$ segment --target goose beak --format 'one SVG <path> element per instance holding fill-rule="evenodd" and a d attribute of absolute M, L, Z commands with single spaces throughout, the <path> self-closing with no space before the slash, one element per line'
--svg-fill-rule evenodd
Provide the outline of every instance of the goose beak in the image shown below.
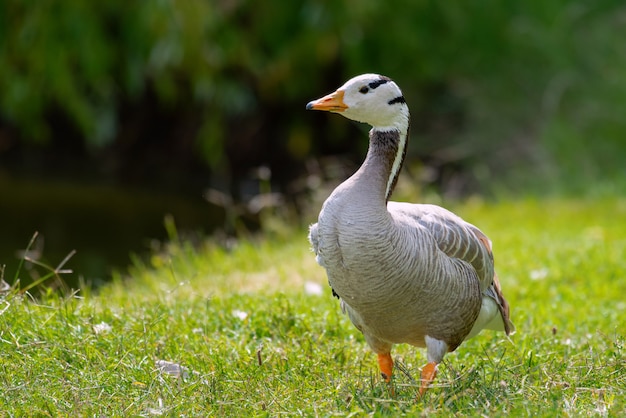
<path fill-rule="evenodd" d="M 319 99 L 309 102 L 306 106 L 306 110 L 318 110 L 334 112 L 341 112 L 345 111 L 349 107 L 343 102 L 344 94 L 344 90 L 338 90 Z"/>

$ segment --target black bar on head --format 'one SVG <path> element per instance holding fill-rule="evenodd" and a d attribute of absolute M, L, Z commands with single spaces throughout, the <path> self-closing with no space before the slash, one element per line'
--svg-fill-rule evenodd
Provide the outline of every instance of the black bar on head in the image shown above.
<path fill-rule="evenodd" d="M 390 79 L 386 78 L 381 78 L 381 79 L 369 83 L 369 87 L 372 89 L 375 89 L 381 85 L 386 83 L 390 81 Z"/>
<path fill-rule="evenodd" d="M 388 104 L 391 105 L 398 103 L 406 103 L 406 101 L 404 97 L 403 96 L 399 96 L 389 101 Z"/>

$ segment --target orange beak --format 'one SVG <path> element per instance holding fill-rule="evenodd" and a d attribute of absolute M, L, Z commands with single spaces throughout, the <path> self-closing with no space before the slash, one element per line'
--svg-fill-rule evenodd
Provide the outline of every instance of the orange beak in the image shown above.
<path fill-rule="evenodd" d="M 338 90 L 319 99 L 309 102 L 306 106 L 306 110 L 318 110 L 334 112 L 342 112 L 349 107 L 343 102 L 344 94 L 344 90 Z"/>

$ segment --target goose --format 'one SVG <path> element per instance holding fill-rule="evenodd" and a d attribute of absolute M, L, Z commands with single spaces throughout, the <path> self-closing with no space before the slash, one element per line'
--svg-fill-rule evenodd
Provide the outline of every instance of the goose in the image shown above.
<path fill-rule="evenodd" d="M 333 295 L 339 298 L 341 309 L 362 334 L 370 348 L 376 353 L 382 378 L 391 383 L 393 364 L 391 349 L 394 344 L 408 344 L 426 349 L 427 363 L 421 370 L 419 396 L 423 396 L 435 378 L 440 363 L 446 353 L 454 351 L 463 341 L 476 335 L 485 328 L 512 334 L 515 328 L 509 317 L 509 306 L 503 295 L 494 267 L 491 242 L 481 230 L 444 208 L 434 205 L 390 201 L 405 155 L 409 138 L 410 115 L 407 103 L 398 85 L 388 77 L 375 74 L 364 74 L 352 78 L 334 92 L 307 104 L 306 109 L 337 113 L 349 119 L 371 125 L 367 155 L 359 169 L 332 192 L 323 205 L 317 223 L 310 226 L 308 237 L 318 262 L 326 271 Z"/>

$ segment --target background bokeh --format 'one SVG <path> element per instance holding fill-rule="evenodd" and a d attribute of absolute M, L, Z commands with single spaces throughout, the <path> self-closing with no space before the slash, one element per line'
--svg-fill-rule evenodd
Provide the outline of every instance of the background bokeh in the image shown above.
<path fill-rule="evenodd" d="M 616 0 L 477 1 L 271 0 L 256 2 L 242 0 L 176 1 L 6 1 L 0 5 L 0 262 L 7 265 L 5 276 L 13 278 L 12 268 L 35 230 L 44 238 L 32 255 L 53 264 L 75 248 L 74 269 L 89 282 L 105 276 L 111 266 L 123 267 L 131 251 L 141 252 L 153 245 L 151 239 L 165 239 L 164 214 L 171 213 L 180 229 L 204 233 L 260 228 L 259 213 L 264 207 L 286 207 L 302 223 L 312 222 L 307 210 L 316 187 L 340 179 L 360 162 L 365 151 L 364 128 L 333 116 L 304 112 L 304 105 L 359 73 L 377 72 L 394 78 L 402 88 L 412 111 L 411 143 L 406 167 L 417 190 L 434 190 L 449 198 L 480 194 L 492 196 L 619 193 L 626 184 L 626 4 Z"/>

